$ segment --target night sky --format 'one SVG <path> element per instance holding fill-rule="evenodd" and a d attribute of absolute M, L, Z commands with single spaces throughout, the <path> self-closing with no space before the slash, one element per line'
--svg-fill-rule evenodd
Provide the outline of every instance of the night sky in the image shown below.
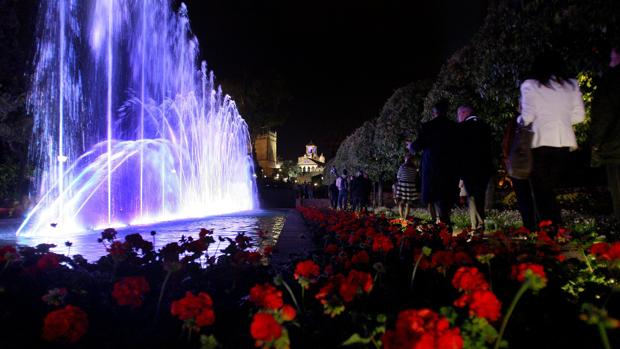
<path fill-rule="evenodd" d="M 306 142 L 313 140 L 327 157 L 331 157 L 342 139 L 366 120 L 376 117 L 384 103 L 395 89 L 417 79 L 435 77 L 445 59 L 467 42 L 479 27 L 484 17 L 486 0 L 443 0 L 425 1 L 403 0 L 317 0 L 310 2 L 278 0 L 187 0 L 192 29 L 200 41 L 203 58 L 222 81 L 242 78 L 266 79 L 276 75 L 285 82 L 290 99 L 285 109 L 286 122 L 278 129 L 278 155 L 284 159 L 294 159 L 303 153 Z"/>

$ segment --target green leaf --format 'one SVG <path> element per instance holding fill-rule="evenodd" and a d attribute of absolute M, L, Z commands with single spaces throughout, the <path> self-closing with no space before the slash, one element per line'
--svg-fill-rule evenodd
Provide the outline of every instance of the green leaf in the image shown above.
<path fill-rule="evenodd" d="M 201 345 L 200 349 L 214 349 L 218 347 L 218 343 L 214 335 L 205 336 L 207 335 L 201 335 L 200 339 Z"/>
<path fill-rule="evenodd" d="M 340 345 L 345 346 L 357 344 L 367 344 L 371 342 L 373 338 L 364 338 L 359 335 L 360 334 L 355 333 L 352 335 L 345 341 Z"/>

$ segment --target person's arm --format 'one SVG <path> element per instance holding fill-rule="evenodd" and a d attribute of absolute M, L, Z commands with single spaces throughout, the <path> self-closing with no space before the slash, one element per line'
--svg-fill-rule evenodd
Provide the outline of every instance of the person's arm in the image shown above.
<path fill-rule="evenodd" d="M 522 111 L 521 115 L 518 120 L 522 125 L 528 125 L 534 121 L 536 117 L 536 92 L 535 87 L 532 81 L 525 81 L 520 88 L 520 94 L 521 92 L 520 100 Z"/>

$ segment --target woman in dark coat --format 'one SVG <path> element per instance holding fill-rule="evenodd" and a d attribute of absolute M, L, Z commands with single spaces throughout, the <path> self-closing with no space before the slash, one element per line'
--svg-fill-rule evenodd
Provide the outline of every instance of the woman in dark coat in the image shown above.
<path fill-rule="evenodd" d="M 448 106 L 446 101 L 440 101 L 432 108 L 433 118 L 421 126 L 416 141 L 407 145 L 411 153 L 422 152 L 421 171 L 421 202 L 427 205 L 433 219 L 450 225 L 450 212 L 455 199 L 458 195 L 458 177 L 456 169 L 455 145 L 457 136 L 456 123 L 447 117 Z"/>

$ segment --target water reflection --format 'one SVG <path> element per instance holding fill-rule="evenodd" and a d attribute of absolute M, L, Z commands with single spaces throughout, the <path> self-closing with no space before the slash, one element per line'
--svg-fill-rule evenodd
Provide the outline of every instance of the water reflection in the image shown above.
<path fill-rule="evenodd" d="M 169 243 L 178 241 L 183 235 L 197 237 L 201 228 L 213 230 L 216 243 L 210 246 L 208 251 L 209 255 L 220 254 L 219 251 L 227 247 L 228 241 L 219 241 L 218 237 L 233 238 L 240 232 L 245 232 L 256 245 L 260 241 L 264 244 L 275 244 L 284 226 L 286 211 L 282 210 L 255 210 L 227 215 L 207 217 L 200 219 L 165 222 L 152 225 L 118 228 L 118 238 L 122 241 L 127 234 L 139 233 L 145 240 L 153 242 L 156 250 Z M 100 237 L 100 231 L 91 231 L 74 234 L 64 234 L 60 233 L 45 237 L 31 237 L 15 236 L 13 226 L 7 223 L 0 227 L 0 245 L 8 244 L 34 246 L 42 243 L 55 244 L 53 252 L 72 255 L 80 254 L 90 262 L 94 262 L 107 253 L 105 247 L 96 240 Z M 265 239 L 259 239 L 258 231 L 268 232 Z M 68 241 L 73 244 L 69 247 L 64 244 Z M 155 235 L 151 236 L 151 231 L 156 231 Z"/>

